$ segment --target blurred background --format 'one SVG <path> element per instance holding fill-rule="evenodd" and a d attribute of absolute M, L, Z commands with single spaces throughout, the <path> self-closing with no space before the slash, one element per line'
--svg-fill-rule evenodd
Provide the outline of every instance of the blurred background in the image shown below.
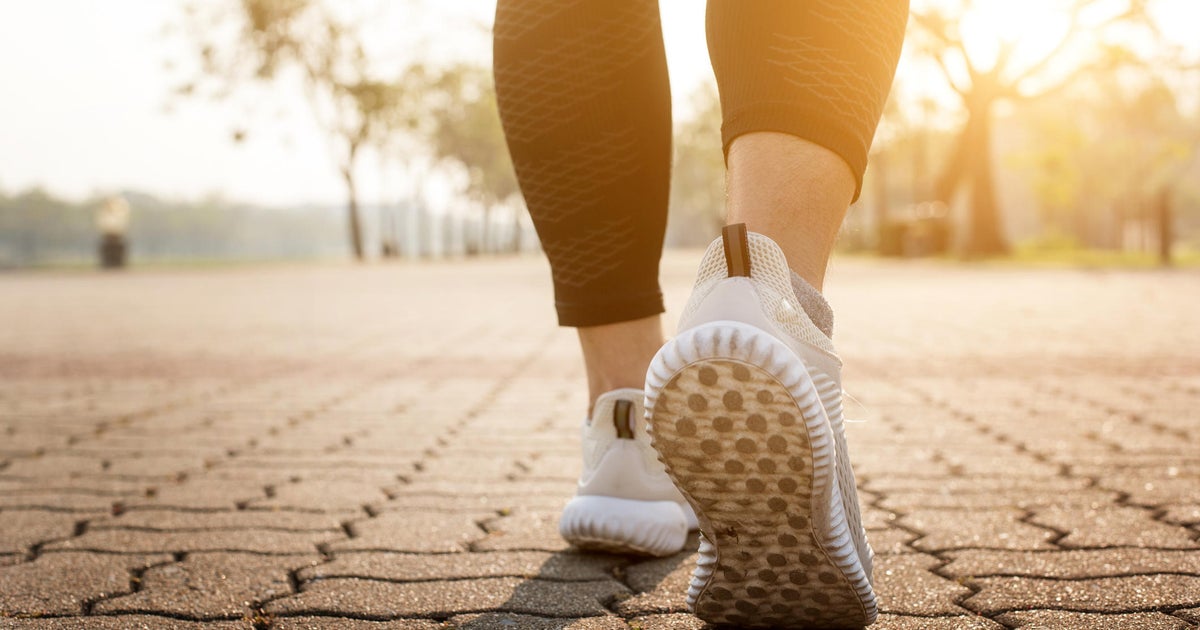
<path fill-rule="evenodd" d="M 511 170 L 492 94 L 490 29 L 494 4 L 477 0 L 210 0 L 205 2 L 136 0 L 0 2 L 0 268 L 108 266 L 325 259 L 417 259 L 510 254 L 538 247 Z M 852 208 L 839 243 L 842 251 L 865 255 L 1126 265 L 1200 264 L 1200 4 L 1192 0 L 913 0 L 908 34 L 894 89 L 876 139 L 862 199 Z M 723 187 L 719 107 L 705 45 L 703 5 L 695 0 L 661 0 L 675 111 L 676 141 L 668 247 L 707 245 L 722 223 Z"/>

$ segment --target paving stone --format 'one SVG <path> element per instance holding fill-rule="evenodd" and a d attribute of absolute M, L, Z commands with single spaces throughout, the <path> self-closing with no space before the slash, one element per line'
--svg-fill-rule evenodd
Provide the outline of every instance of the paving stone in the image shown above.
<path fill-rule="evenodd" d="M 952 560 L 940 570 L 946 574 L 963 577 L 1014 576 L 1077 578 L 1116 576 L 1144 573 L 1166 572 L 1200 574 L 1200 554 L 1193 551 L 1119 548 L 1115 549 L 1055 551 L 1024 551 L 972 550 L 950 551 L 944 554 Z"/>
<path fill-rule="evenodd" d="M 522 472 L 510 455 L 509 457 L 480 458 L 476 457 L 439 457 L 423 459 L 418 465 L 419 474 L 417 478 L 421 480 L 432 479 L 459 480 L 471 481 L 482 479 L 504 479 Z"/>
<path fill-rule="evenodd" d="M 1154 506 L 1177 503 L 1195 502 L 1200 491 L 1200 480 L 1193 478 L 1177 477 L 1173 478 L 1146 476 L 1108 476 L 1100 478 L 1099 485 L 1104 488 L 1129 493 L 1129 502 L 1140 505 Z"/>
<path fill-rule="evenodd" d="M 884 510 L 870 506 L 862 506 L 862 510 L 861 515 L 864 528 L 870 530 L 885 529 L 893 526 L 898 518 L 897 514 L 888 510 Z"/>
<path fill-rule="evenodd" d="M 556 327 L 544 301 L 551 288 L 536 256 L 366 268 L 315 266 L 121 275 L 99 285 L 91 274 L 0 277 L 0 302 L 23 304 L 0 315 L 0 520 L 17 507 L 49 515 L 35 524 L 0 525 L 0 602 L 47 592 L 76 616 L 86 600 L 109 606 L 162 596 L 154 605 L 230 611 L 226 625 L 246 626 L 235 591 L 252 595 L 277 583 L 289 555 L 329 551 L 333 558 L 307 570 L 302 592 L 281 599 L 301 606 L 270 618 L 274 627 L 431 628 L 447 617 L 475 627 L 622 624 L 602 604 L 625 611 L 642 628 L 694 628 L 702 624 L 680 610 L 679 580 L 690 573 L 690 557 L 678 563 L 571 552 L 555 531 L 558 512 L 573 493 L 584 376 L 574 332 Z M 848 404 L 847 415 L 870 422 L 848 426 L 885 610 L 877 628 L 995 628 L 997 624 L 953 606 L 965 585 L 984 589 L 971 599 L 1062 628 L 1098 621 L 1146 625 L 1172 618 L 1196 622 L 1198 516 L 1200 376 L 1200 328 L 1192 326 L 1195 274 L 986 270 L 924 265 L 869 265 L 848 259 L 831 270 L 848 388 L 864 402 Z M 133 595 L 126 566 L 114 566 L 112 577 L 87 561 L 122 563 L 149 551 L 190 551 L 176 566 L 226 574 L 211 595 L 181 592 L 177 575 L 151 568 Z M 194 627 L 168 616 L 99 616 L 61 620 L 0 620 L 0 627 Z M 676 313 L 688 296 L 697 254 L 667 251 L 662 262 L 667 309 Z M 25 563 L 28 540 L 78 520 L 90 522 L 83 536 L 47 546 L 109 550 L 97 553 L 48 551 Z M 464 306 L 498 295 L 507 299 L 504 319 Z M 1094 341 L 1120 338 L 1120 362 Z M 45 558 L 66 555 L 74 566 L 48 571 Z M 1064 543 L 1106 547 L 1065 550 L 1049 543 L 1063 532 Z M 948 562 L 936 574 L 922 547 Z M 83 312 L 65 304 L 101 295 Z M 438 294 L 413 310 L 410 296 Z M 117 334 L 76 334 L 100 326 Z M 486 350 L 462 342 L 488 338 Z M 1139 545 L 1186 546 L 1174 552 Z M 642 592 L 627 592 L 612 575 Z"/>
<path fill-rule="evenodd" d="M 488 535 L 475 543 L 474 548 L 481 550 L 527 550 L 562 551 L 572 548 L 558 532 L 559 511 L 552 512 L 523 510 L 501 517 L 485 521 L 484 525 Z"/>
<path fill-rule="evenodd" d="M 241 530 L 216 530 L 189 532 L 104 529 L 86 532 L 83 536 L 46 545 L 45 550 L 83 550 L 128 553 L 221 551 L 235 551 L 282 554 L 313 553 L 316 549 L 316 545 L 324 541 L 336 540 L 340 537 L 328 532 L 297 532 L 247 529 Z"/>
<path fill-rule="evenodd" d="M 333 560 L 300 571 L 299 577 L 304 580 L 340 577 L 357 577 L 398 581 L 414 581 L 490 577 L 521 577 L 573 581 L 603 580 L 613 576 L 613 568 L 619 564 L 620 558 L 607 554 L 589 554 L 570 552 L 554 554 L 545 552 L 520 551 L 516 552 L 491 552 L 436 554 L 408 554 L 381 552 L 337 552 Z"/>
<path fill-rule="evenodd" d="M 907 528 L 922 532 L 923 536 L 912 542 L 911 546 L 921 550 L 945 550 L 970 547 L 1018 549 L 1043 549 L 1054 548 L 1050 541 L 1056 536 L 1055 532 L 1019 521 L 1024 514 L 1018 510 L 996 509 L 979 510 L 927 510 L 915 511 L 901 517 L 897 523 Z"/>
<path fill-rule="evenodd" d="M 605 604 L 629 591 L 613 580 L 590 582 L 558 582 L 512 578 L 488 578 L 440 582 L 394 583 L 351 578 L 323 580 L 305 585 L 300 594 L 271 602 L 266 607 L 267 612 L 274 614 L 351 614 L 374 618 L 391 618 L 409 616 L 446 616 L 471 612 L 500 611 L 559 617 L 606 615 Z"/>
<path fill-rule="evenodd" d="M 7 511 L 11 508 L 22 509 L 40 509 L 83 512 L 107 511 L 112 509 L 113 504 L 125 501 L 123 497 L 82 492 L 75 493 L 56 490 L 48 490 L 43 492 L 7 493 L 0 493 L 0 509 Z"/>
<path fill-rule="evenodd" d="M 33 510 L 0 510 L 0 553 L 21 553 L 34 544 L 72 536 L 78 523 L 93 515 L 65 512 L 52 512 Z"/>
<path fill-rule="evenodd" d="M 173 559 L 167 555 L 109 555 L 78 553 L 45 553 L 33 561 L 0 568 L 0 582 L 4 587 L 0 592 L 0 618 L 16 616 L 65 615 L 82 614 L 85 603 L 101 598 L 131 591 L 130 582 L 131 572 L 155 564 L 169 562 Z"/>
<path fill-rule="evenodd" d="M 1037 524 L 1067 532 L 1067 536 L 1057 541 L 1058 545 L 1065 547 L 1096 547 L 1124 545 L 1138 547 L 1181 548 L 1197 547 L 1187 529 L 1155 521 L 1151 512 L 1144 509 L 1129 507 L 1109 506 L 1097 509 L 1078 509 L 1044 508 L 1036 511 L 1029 521 Z"/>
<path fill-rule="evenodd" d="M 353 481 L 372 484 L 382 487 L 397 483 L 400 479 L 397 470 L 404 468 L 399 461 L 392 468 L 363 468 L 353 467 L 339 468 L 321 467 L 317 468 L 284 464 L 266 467 L 262 466 L 243 466 L 241 461 L 234 459 L 205 472 L 205 478 L 241 481 L 252 481 L 261 486 L 320 480 L 337 481 Z"/>
<path fill-rule="evenodd" d="M 1111 504 L 1119 497 L 1115 491 L 1091 489 L 1075 490 L 1063 492 L 1048 491 L 1026 488 L 1026 489 L 998 492 L 895 492 L 889 491 L 880 503 L 883 508 L 902 512 L 917 509 L 999 509 L 1003 508 L 1018 509 L 1027 509 L 1045 506 L 1070 506 L 1091 507 Z"/>
<path fill-rule="evenodd" d="M 292 593 L 289 571 L 320 562 L 320 556 L 270 556 L 255 554 L 211 553 L 192 553 L 180 562 L 150 568 L 143 574 L 139 591 L 126 596 L 109 599 L 95 604 L 94 611 L 101 613 L 148 613 L 199 618 L 211 618 L 252 616 L 257 603 Z"/>
<path fill-rule="evenodd" d="M 510 513 L 518 510 L 555 511 L 561 510 L 567 500 L 557 495 L 509 495 L 495 494 L 475 496 L 407 495 L 397 497 L 385 502 L 370 504 L 371 509 L 376 512 L 397 511 L 447 511 L 493 513 Z"/>
<path fill-rule="evenodd" d="M 99 457 L 86 457 L 58 454 L 46 454 L 32 457 L 10 459 L 8 465 L 3 470 L 5 476 L 34 478 L 38 479 L 61 478 L 73 475 L 101 474 L 104 470 L 104 459 Z"/>
<path fill-rule="evenodd" d="M 0 493 L 11 494 L 61 492 L 118 497 L 143 494 L 146 488 L 151 487 L 157 484 L 143 480 L 132 480 L 103 475 L 89 475 L 42 479 L 0 479 Z"/>
<path fill-rule="evenodd" d="M 640 616 L 630 620 L 629 627 L 639 630 L 704 630 L 711 627 L 691 614 L 673 613 L 671 614 L 660 614 Z"/>
<path fill-rule="evenodd" d="M 252 501 L 250 505 L 256 508 L 277 508 L 334 512 L 359 510 L 364 505 L 388 499 L 379 486 L 374 484 L 353 481 L 331 480 L 307 480 L 296 483 L 274 486 L 274 497 Z"/>
<path fill-rule="evenodd" d="M 543 454 L 538 454 L 534 457 L 522 458 L 517 461 L 518 472 L 516 477 L 523 479 L 548 479 L 570 481 L 577 480 L 582 470 L 582 459 L 573 449 L 571 452 L 559 455 Z"/>
<path fill-rule="evenodd" d="M 354 537 L 336 541 L 330 544 L 330 549 L 337 551 L 372 550 L 422 553 L 453 552 L 464 551 L 475 540 L 482 538 L 485 534 L 477 523 L 490 516 L 485 514 L 474 514 L 427 512 L 387 512 L 373 518 L 352 521 L 349 526 Z"/>
<path fill-rule="evenodd" d="M 342 534 L 341 523 L 338 515 L 282 510 L 189 511 L 173 509 L 132 508 L 117 516 L 109 516 L 89 521 L 88 529 L 138 528 L 162 530 L 267 529 L 277 529 L 303 531 L 327 531 Z"/>
<path fill-rule="evenodd" d="M 1185 607 L 1200 604 L 1200 576 L 1162 575 L 1139 575 L 1117 578 L 1102 578 L 1069 581 L 1011 577 L 1001 578 L 982 578 L 975 581 L 982 590 L 963 603 L 967 608 L 985 614 L 1040 608 L 1098 612 L 1123 612 L 1175 606 Z"/>
<path fill-rule="evenodd" d="M 1200 504 L 1176 504 L 1165 507 L 1162 517 L 1162 521 L 1183 525 L 1195 525 L 1200 524 Z"/>
<path fill-rule="evenodd" d="M 164 508 L 227 510 L 236 509 L 239 504 L 243 504 L 266 496 L 264 486 L 253 481 L 237 481 L 203 478 L 193 478 L 179 483 L 163 484 L 157 487 L 154 495 L 127 501 L 130 506 L 144 506 Z"/>
<path fill-rule="evenodd" d="M 188 457 L 176 455 L 166 456 L 142 456 L 121 458 L 109 457 L 110 463 L 106 470 L 108 474 L 149 478 L 172 478 L 180 473 L 204 471 L 208 462 L 220 460 L 194 456 Z"/>
<path fill-rule="evenodd" d="M 998 493 L 1016 496 L 1034 490 L 1039 493 L 1076 491 L 1086 489 L 1092 481 L 1087 479 L 1062 477 L 1049 477 L 1037 480 L 1036 485 L 1031 488 L 1027 480 L 1008 477 L 982 476 L 913 477 L 909 476 L 888 475 L 869 478 L 862 484 L 866 490 L 891 494 L 906 492 L 932 493 L 945 496 L 960 496 L 964 494 L 991 494 Z"/>
<path fill-rule="evenodd" d="M 450 618 L 446 625 L 453 630 L 515 630 L 629 630 L 630 626 L 622 619 L 612 616 L 589 617 L 580 619 L 555 619 L 516 614 L 492 613 L 461 615 Z"/>
<path fill-rule="evenodd" d="M 307 617 L 275 617 L 271 619 L 270 629 L 275 630 L 445 630 L 445 626 L 439 622 L 427 620 L 415 620 L 368 621 L 341 617 Z"/>
<path fill-rule="evenodd" d="M 876 623 L 869 627 L 873 630 L 1002 630 L 1003 626 L 984 617 L 974 616 L 948 616 L 940 617 L 908 616 L 883 613 L 879 615 Z"/>
<path fill-rule="evenodd" d="M 1178 618 L 1155 612 L 1124 614 L 1101 614 L 1070 612 L 1051 610 L 1039 610 L 1007 613 L 997 618 L 1013 627 L 1029 630 L 1056 630 L 1062 628 L 1070 628 L 1074 630 L 1117 630 L 1135 627 L 1139 630 L 1184 630 L 1191 625 Z"/>
<path fill-rule="evenodd" d="M 875 586 L 880 599 L 880 612 L 922 615 L 959 615 L 965 612 L 956 602 L 971 593 L 969 589 L 962 585 L 938 576 L 930 571 L 941 563 L 936 558 L 922 554 L 901 554 L 897 555 L 878 556 L 875 562 L 874 577 Z"/>
<path fill-rule="evenodd" d="M 114 616 L 58 617 L 35 619 L 0 619 L 0 628 L 19 630 L 248 630 L 253 630 L 254 626 L 249 620 L 226 621 L 190 621 L 147 615 L 119 615 Z"/>
<path fill-rule="evenodd" d="M 352 456 L 344 454 L 332 454 L 328 456 L 311 456 L 305 457 L 287 454 L 256 453 L 237 458 L 237 465 L 241 467 L 255 467 L 282 470 L 306 469 L 314 472 L 319 471 L 329 472 L 344 469 L 353 469 L 375 468 L 379 473 L 393 478 L 407 467 L 403 466 L 404 459 L 391 455 L 373 455 L 358 453 Z"/>
<path fill-rule="evenodd" d="M 867 540 L 876 554 L 912 553 L 914 549 L 909 545 L 920 535 L 898 528 L 867 531 Z"/>
<path fill-rule="evenodd" d="M 686 612 L 685 599 L 697 556 L 693 553 L 685 552 L 662 558 L 639 562 L 626 567 L 624 571 L 625 581 L 637 594 L 621 600 L 614 607 L 615 611 L 624 616 L 638 616 L 654 613 L 679 613 Z"/>
<path fill-rule="evenodd" d="M 1038 461 L 1028 455 L 1014 452 L 1006 452 L 1001 448 L 997 448 L 996 443 L 989 440 L 990 444 L 985 443 L 980 449 L 964 449 L 958 443 L 951 449 L 941 451 L 945 462 L 955 470 L 966 475 L 1007 475 L 1021 477 L 1048 478 L 1058 474 L 1059 466 Z"/>

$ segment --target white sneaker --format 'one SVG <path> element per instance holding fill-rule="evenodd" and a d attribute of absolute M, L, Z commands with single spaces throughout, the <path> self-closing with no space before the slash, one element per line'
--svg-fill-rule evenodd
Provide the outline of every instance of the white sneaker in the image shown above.
<path fill-rule="evenodd" d="M 591 416 L 584 424 L 582 437 L 584 464 L 576 495 L 565 507 L 559 525 L 561 535 L 575 546 L 586 549 L 660 556 L 673 554 L 682 550 L 689 530 L 698 526 L 695 514 L 668 477 L 649 441 L 644 416 L 644 391 L 628 388 L 608 392 L 598 397 Z"/>
<path fill-rule="evenodd" d="M 677 335 L 657 353 L 647 374 L 647 412 L 653 441 L 670 475 L 699 514 L 701 536 L 700 555 L 686 601 L 701 619 L 714 623 L 766 627 L 860 627 L 874 622 L 878 611 L 871 581 L 872 553 L 865 536 L 843 431 L 839 361 L 830 342 L 798 305 L 784 254 L 770 238 L 730 225 L 707 250 Z"/>

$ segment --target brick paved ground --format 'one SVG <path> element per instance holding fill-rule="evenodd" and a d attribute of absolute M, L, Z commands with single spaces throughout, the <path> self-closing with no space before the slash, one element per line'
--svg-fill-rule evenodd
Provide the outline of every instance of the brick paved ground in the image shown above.
<path fill-rule="evenodd" d="M 553 327 L 544 264 L 533 258 L 495 262 L 56 275 L 45 273 L 0 276 L 0 616 L 0 627 L 35 628 L 236 628 L 562 628 L 698 628 L 682 607 L 690 554 L 651 561 L 572 552 L 556 534 L 555 520 L 578 471 L 576 432 L 585 403 L 572 331 Z M 1179 628 L 1200 622 L 1200 280 L 1195 272 L 1028 272 L 839 261 L 830 281 L 852 405 L 852 440 L 876 562 L 882 628 Z M 665 271 L 673 324 L 698 255 L 672 254 Z"/>

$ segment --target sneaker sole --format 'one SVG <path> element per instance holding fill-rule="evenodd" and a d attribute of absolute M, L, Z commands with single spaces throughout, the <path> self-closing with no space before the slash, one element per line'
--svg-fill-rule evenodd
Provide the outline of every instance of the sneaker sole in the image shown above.
<path fill-rule="evenodd" d="M 708 323 L 682 333 L 656 354 L 648 373 L 646 410 L 652 442 L 671 477 L 698 514 L 701 532 L 700 555 L 688 594 L 688 605 L 699 618 L 712 623 L 754 627 L 803 627 L 856 628 L 871 624 L 877 616 L 876 597 L 853 544 L 835 478 L 835 457 L 830 425 L 808 372 L 793 351 L 773 336 L 753 326 L 728 321 Z M 824 504 L 827 513 L 814 518 L 814 511 Z M 831 523 L 825 532 L 815 523 Z"/>
<path fill-rule="evenodd" d="M 680 505 L 672 501 L 647 501 L 595 495 L 575 496 L 565 507 L 559 523 L 560 535 L 579 549 L 631 555 L 663 556 L 678 553 L 685 546 L 688 529 L 686 517 Z"/>

